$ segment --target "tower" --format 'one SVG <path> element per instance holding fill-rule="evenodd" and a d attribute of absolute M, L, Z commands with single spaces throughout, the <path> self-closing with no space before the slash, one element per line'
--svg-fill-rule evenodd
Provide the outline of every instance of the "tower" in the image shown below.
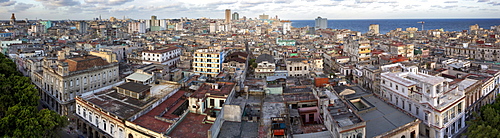
<path fill-rule="evenodd" d="M 239 14 L 236 12 L 235 11 L 232 15 L 232 20 L 239 20 Z"/>
<path fill-rule="evenodd" d="M 315 19 L 315 30 L 322 29 L 326 29 L 327 27 L 327 18 L 323 18 L 319 17 Z"/>
<path fill-rule="evenodd" d="M 15 15 L 13 12 L 11 17 L 10 24 L 13 25 L 14 25 L 16 21 Z"/>
<path fill-rule="evenodd" d="M 369 28 L 369 32 L 367 33 L 372 34 L 379 34 L 379 24 L 370 24 Z"/>
<path fill-rule="evenodd" d="M 225 12 L 225 23 L 230 23 L 231 17 L 231 10 L 230 9 L 226 9 Z"/>

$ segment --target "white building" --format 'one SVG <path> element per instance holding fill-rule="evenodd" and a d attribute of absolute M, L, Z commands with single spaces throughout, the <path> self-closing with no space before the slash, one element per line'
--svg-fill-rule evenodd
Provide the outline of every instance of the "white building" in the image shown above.
<path fill-rule="evenodd" d="M 143 22 L 132 22 L 128 24 L 128 33 L 146 33 L 146 24 Z"/>
<path fill-rule="evenodd" d="M 420 134 L 428 137 L 435 138 L 451 137 L 456 135 L 459 131 L 465 127 L 465 97 L 464 90 L 472 84 L 467 81 L 463 81 L 454 85 L 449 85 L 453 80 L 421 73 L 419 73 L 417 67 L 408 67 L 405 72 L 389 72 L 381 74 L 381 97 L 387 102 L 399 108 L 405 112 L 423 121 L 420 127 Z"/>
<path fill-rule="evenodd" d="M 222 68 L 222 64 L 225 58 L 226 52 L 222 51 L 221 47 L 211 47 L 213 48 L 203 49 L 199 49 L 194 52 L 193 57 L 194 55 L 193 62 L 193 66 L 194 72 L 199 73 L 202 75 L 208 76 L 215 77 L 219 74 Z"/>
<path fill-rule="evenodd" d="M 160 64 L 165 65 L 172 66 L 179 62 L 180 62 L 181 49 L 177 47 L 171 47 L 169 48 L 157 50 L 153 50 L 143 51 L 142 54 L 143 64 L 152 64 L 150 63 L 156 64 Z"/>
<path fill-rule="evenodd" d="M 286 60 L 286 66 L 288 73 L 289 76 L 308 76 L 309 74 L 309 68 L 310 70 L 309 62 L 307 59 L 299 58 L 290 58 Z"/>
<path fill-rule="evenodd" d="M 326 29 L 328 24 L 327 25 L 328 21 L 327 23 L 327 18 L 323 18 L 319 17 L 315 19 L 315 30 L 322 29 Z"/>

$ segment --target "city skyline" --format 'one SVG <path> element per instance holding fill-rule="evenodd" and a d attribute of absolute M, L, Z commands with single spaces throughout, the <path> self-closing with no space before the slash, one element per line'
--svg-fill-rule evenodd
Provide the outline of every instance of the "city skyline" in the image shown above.
<path fill-rule="evenodd" d="M 89 20 L 102 16 L 103 20 L 112 17 L 122 19 L 123 17 L 135 19 L 147 19 L 152 15 L 156 15 L 159 19 L 187 17 L 190 18 L 203 18 L 224 19 L 224 13 L 225 9 L 231 9 L 231 11 L 239 13 L 241 17 L 254 18 L 262 14 L 266 14 L 272 17 L 279 16 L 279 18 L 289 20 L 312 20 L 318 16 L 321 16 L 332 20 L 339 19 L 425 19 L 448 18 L 500 18 L 498 14 L 500 5 L 500 0 L 443 0 L 431 1 L 427 0 L 409 1 L 383 0 L 270 0 L 247 1 L 237 0 L 222 0 L 190 1 L 170 0 L 166 2 L 156 0 L 146 1 L 124 0 L 0 0 L 1 12 L 0 20 L 6 20 L 10 19 L 10 13 L 15 13 L 18 19 L 41 19 L 62 20 L 66 19 L 79 20 Z"/>

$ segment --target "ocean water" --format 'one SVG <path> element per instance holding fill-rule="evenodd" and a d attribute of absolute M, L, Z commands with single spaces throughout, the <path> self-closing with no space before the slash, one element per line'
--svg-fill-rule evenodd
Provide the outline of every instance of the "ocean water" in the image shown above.
<path fill-rule="evenodd" d="M 401 28 L 404 30 L 409 27 L 415 27 L 421 29 L 421 24 L 417 22 L 421 21 L 425 22 L 424 26 L 424 30 L 439 29 L 444 29 L 444 31 L 456 31 L 469 30 L 469 26 L 472 25 L 478 24 L 480 28 L 488 29 L 492 26 L 496 26 L 500 25 L 500 19 L 369 19 L 365 20 L 328 20 L 328 24 L 327 28 L 338 29 L 349 29 L 353 31 L 359 31 L 363 33 L 366 33 L 370 24 L 379 24 L 379 29 L 380 33 L 384 34 L 388 32 L 397 28 Z M 316 21 L 312 20 L 291 20 L 292 26 L 297 28 L 309 26 L 310 27 L 314 27 Z"/>

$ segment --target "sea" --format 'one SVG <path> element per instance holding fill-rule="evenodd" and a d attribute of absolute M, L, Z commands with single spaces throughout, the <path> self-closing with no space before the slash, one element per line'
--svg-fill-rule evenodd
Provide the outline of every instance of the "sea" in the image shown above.
<path fill-rule="evenodd" d="M 338 29 L 349 29 L 353 31 L 359 31 L 363 33 L 368 32 L 369 24 L 379 24 L 379 30 L 382 35 L 392 30 L 396 30 L 396 28 L 401 28 L 405 31 L 405 28 L 414 27 L 419 28 L 417 29 L 422 30 L 422 24 L 417 22 L 424 22 L 424 30 L 442 29 L 445 31 L 458 31 L 469 30 L 469 26 L 473 25 L 478 24 L 480 28 L 489 29 L 493 26 L 497 26 L 500 25 L 500 19 L 367 19 L 345 20 L 337 20 L 328 20 L 328 24 L 327 28 Z M 310 28 L 315 26 L 315 20 L 291 20 L 293 27 L 298 28 L 309 26 Z"/>

